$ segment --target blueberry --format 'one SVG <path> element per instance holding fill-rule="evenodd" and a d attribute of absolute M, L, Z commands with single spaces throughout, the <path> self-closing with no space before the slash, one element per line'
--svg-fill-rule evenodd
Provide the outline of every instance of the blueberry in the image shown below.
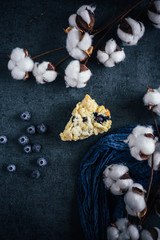
<path fill-rule="evenodd" d="M 4 144 L 7 143 L 7 137 L 5 136 L 0 136 L 0 144 Z"/>
<path fill-rule="evenodd" d="M 31 177 L 35 179 L 38 179 L 40 177 L 40 173 L 39 170 L 33 170 L 32 174 L 31 172 Z"/>
<path fill-rule="evenodd" d="M 24 152 L 27 153 L 31 153 L 32 151 L 32 149 L 30 145 L 26 145 L 24 148 Z"/>
<path fill-rule="evenodd" d="M 30 120 L 31 116 L 30 113 L 26 111 L 27 112 L 23 112 L 20 116 L 22 120 L 26 121 Z"/>
<path fill-rule="evenodd" d="M 95 120 L 96 121 L 101 124 L 109 119 L 109 117 L 101 114 L 99 114 L 95 112 L 94 114 Z"/>
<path fill-rule="evenodd" d="M 46 159 L 45 159 L 41 157 L 42 158 L 38 158 L 37 160 L 37 164 L 41 167 L 45 166 L 46 164 L 47 166 L 47 162 Z"/>
<path fill-rule="evenodd" d="M 27 128 L 27 132 L 30 134 L 35 134 L 36 130 L 34 125 L 32 125 Z"/>
<path fill-rule="evenodd" d="M 26 136 L 25 135 L 21 136 L 18 140 L 18 141 L 21 145 L 25 145 L 29 143 L 29 138 Z"/>
<path fill-rule="evenodd" d="M 41 134 L 45 133 L 47 130 L 47 126 L 46 125 L 42 123 L 42 124 L 37 125 L 37 132 Z"/>
<path fill-rule="evenodd" d="M 88 121 L 87 117 L 83 117 L 83 122 L 87 122 Z"/>
<path fill-rule="evenodd" d="M 7 166 L 7 171 L 12 172 L 14 172 L 16 170 L 16 166 L 13 164 L 11 164 Z"/>
<path fill-rule="evenodd" d="M 36 153 L 39 153 L 41 150 L 41 145 L 39 144 L 34 144 L 32 147 L 32 151 Z"/>

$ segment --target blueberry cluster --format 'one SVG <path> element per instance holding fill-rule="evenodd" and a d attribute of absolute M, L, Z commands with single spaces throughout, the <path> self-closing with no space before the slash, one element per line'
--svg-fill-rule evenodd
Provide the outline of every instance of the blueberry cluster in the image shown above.
<path fill-rule="evenodd" d="M 29 137 L 25 135 L 23 135 L 18 138 L 18 140 L 19 144 L 24 147 L 23 148 L 24 152 L 28 154 L 29 153 L 33 152 L 34 153 L 38 153 L 41 151 L 42 147 L 41 145 L 37 143 L 31 144 Z M 36 125 L 30 125 L 26 130 L 27 133 L 31 135 L 33 135 L 37 133 L 39 134 L 43 134 L 47 132 L 47 126 L 43 123 L 40 124 L 35 126 Z M 47 161 L 45 158 L 41 157 L 37 159 L 36 163 L 39 167 L 43 167 L 47 165 Z M 26 111 L 21 114 L 20 117 L 23 121 L 28 121 L 32 118 L 31 117 L 30 113 Z M 31 174 L 31 177 L 35 179 L 38 179 L 40 176 L 41 175 L 39 170 L 35 169 Z M 8 172 L 12 172 L 16 171 L 16 166 L 13 164 L 9 164 L 6 169 L 7 169 Z M 3 135 L 1 136 L 0 137 L 0 144 L 6 144 L 7 142 L 7 137 Z"/>
<path fill-rule="evenodd" d="M 109 121 L 109 117 L 101 114 L 99 114 L 96 112 L 94 113 L 95 121 L 101 124 L 107 121 L 108 119 Z"/>

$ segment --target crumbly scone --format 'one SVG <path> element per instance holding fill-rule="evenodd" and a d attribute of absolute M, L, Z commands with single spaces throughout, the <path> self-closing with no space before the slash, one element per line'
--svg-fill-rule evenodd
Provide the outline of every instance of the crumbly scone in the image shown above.
<path fill-rule="evenodd" d="M 72 115 L 64 130 L 60 135 L 61 139 L 64 141 L 72 141 L 72 140 L 76 141 L 80 139 L 84 139 L 87 138 L 92 135 L 97 135 L 100 133 L 106 132 L 110 129 L 112 121 L 110 119 L 110 111 L 103 106 L 100 106 L 87 94 L 83 100 L 77 104 L 75 108 L 72 113 Z"/>

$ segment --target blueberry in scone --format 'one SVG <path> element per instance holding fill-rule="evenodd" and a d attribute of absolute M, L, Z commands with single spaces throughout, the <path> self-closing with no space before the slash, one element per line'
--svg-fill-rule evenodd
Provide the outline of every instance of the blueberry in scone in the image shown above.
<path fill-rule="evenodd" d="M 111 120 L 110 111 L 103 106 L 100 106 L 87 94 L 83 100 L 77 104 L 75 108 L 72 113 L 72 115 L 64 130 L 60 135 L 61 139 L 64 141 L 72 141 L 72 140 L 76 141 L 80 139 L 84 139 L 87 138 L 92 135 L 97 135 L 100 133 L 106 132 L 110 129 L 112 121 Z"/>

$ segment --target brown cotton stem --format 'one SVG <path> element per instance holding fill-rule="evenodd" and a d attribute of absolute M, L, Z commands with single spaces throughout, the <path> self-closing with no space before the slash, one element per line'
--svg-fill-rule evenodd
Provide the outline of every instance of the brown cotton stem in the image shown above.
<path fill-rule="evenodd" d="M 37 58 L 48 54 L 54 52 L 65 48 L 65 46 L 55 49 L 50 50 L 41 54 L 37 55 L 33 57 L 32 58 L 32 59 L 36 59 Z"/>
<path fill-rule="evenodd" d="M 103 31 L 108 27 L 114 23 L 119 21 L 123 18 L 130 12 L 143 2 L 145 1 L 143 0 L 141 0 L 139 1 L 133 5 L 133 6 L 126 10 L 117 17 L 111 21 L 100 28 L 94 31 L 93 35 L 97 35 L 99 33 Z"/>
<path fill-rule="evenodd" d="M 71 56 L 69 55 L 67 56 L 58 62 L 54 65 L 55 68 L 65 61 Z"/>
<path fill-rule="evenodd" d="M 153 179 L 153 173 L 154 159 L 154 154 L 153 152 L 152 157 L 151 172 L 151 176 L 149 185 L 147 193 L 146 201 L 147 203 L 148 199 L 150 192 Z M 142 218 L 139 224 L 142 225 L 142 224 L 148 215 L 150 210 L 150 208 L 148 208 L 146 215 Z M 150 206 L 151 208 L 152 204 L 152 202 Z"/>
<path fill-rule="evenodd" d="M 151 171 L 151 176 L 149 185 L 147 195 L 146 200 L 147 202 L 150 192 L 153 178 L 153 173 L 154 159 L 154 153 L 152 154 L 152 158 Z"/>
<path fill-rule="evenodd" d="M 158 135 L 158 136 L 160 140 L 160 133 L 156 119 L 153 111 L 151 109 L 152 115 L 154 122 Z"/>

